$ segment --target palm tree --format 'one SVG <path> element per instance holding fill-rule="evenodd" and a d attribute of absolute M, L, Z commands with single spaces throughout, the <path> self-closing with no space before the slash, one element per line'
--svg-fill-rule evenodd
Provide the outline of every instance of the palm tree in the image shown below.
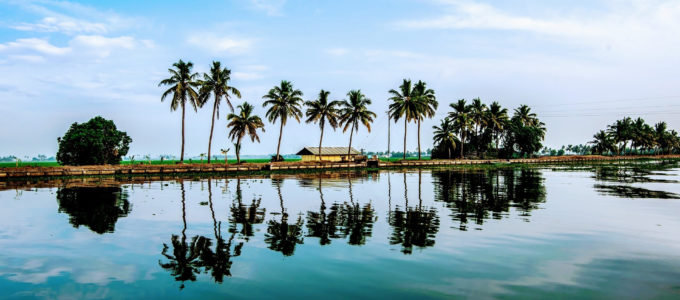
<path fill-rule="evenodd" d="M 321 131 L 319 145 L 319 161 L 321 161 L 321 151 L 324 129 L 327 120 L 329 124 L 334 130 L 338 125 L 338 118 L 339 110 L 337 107 L 343 102 L 339 101 L 328 101 L 329 91 L 321 90 L 317 99 L 313 101 L 306 101 L 304 105 L 308 107 L 306 111 L 307 123 L 318 123 Z"/>
<path fill-rule="evenodd" d="M 461 99 L 456 103 L 451 103 L 449 106 L 455 110 L 453 112 L 449 112 L 449 116 L 453 121 L 453 127 L 458 133 L 460 137 L 460 144 L 461 142 L 460 152 L 461 158 L 464 158 L 464 145 L 466 136 L 468 131 L 472 129 L 472 119 L 470 115 L 471 110 L 469 105 L 467 105 L 465 99 Z"/>
<path fill-rule="evenodd" d="M 367 106 L 373 103 L 359 90 L 350 90 L 347 95 L 349 100 L 345 100 L 341 103 L 342 107 L 340 110 L 339 123 L 344 125 L 343 132 L 346 132 L 351 125 L 350 133 L 350 137 L 348 149 L 348 158 L 351 152 L 352 137 L 354 130 L 358 132 L 360 124 L 363 124 L 370 133 L 371 129 L 370 123 L 371 124 L 376 116 L 374 112 L 370 111 Z"/>
<path fill-rule="evenodd" d="M 614 146 L 611 137 L 608 133 L 603 130 L 598 131 L 593 137 L 593 140 L 589 142 L 593 145 L 593 151 L 599 154 L 602 154 L 607 151 L 614 150 Z"/>
<path fill-rule="evenodd" d="M 211 157 L 211 145 L 213 134 L 215 119 L 216 115 L 219 120 L 219 106 L 223 96 L 232 113 L 234 110 L 229 98 L 229 93 L 240 99 L 241 98 L 241 94 L 239 90 L 229 85 L 231 70 L 221 67 L 221 63 L 218 61 L 214 61 L 210 71 L 210 74 L 204 73 L 202 81 L 200 81 L 200 103 L 206 103 L 212 92 L 214 100 L 208 150 L 208 163 L 210 163 Z"/>
<path fill-rule="evenodd" d="M 426 83 L 419 80 L 415 85 L 413 89 L 413 98 L 420 106 L 418 112 L 417 124 L 418 154 L 418 160 L 422 159 L 421 158 L 420 131 L 421 120 L 426 117 L 431 119 L 435 115 L 438 104 L 436 100 L 435 94 L 434 90 L 426 88 Z"/>
<path fill-rule="evenodd" d="M 521 106 L 515 109 L 514 111 L 515 113 L 515 117 L 520 121 L 523 126 L 538 126 L 540 122 L 538 119 L 536 114 L 532 112 L 531 111 L 530 107 L 526 105 L 521 105 Z"/>
<path fill-rule="evenodd" d="M 392 102 L 389 106 L 389 115 L 394 118 L 394 123 L 398 122 L 400 118 L 404 117 L 404 144 L 403 159 L 406 159 L 407 131 L 407 125 L 409 121 L 417 120 L 419 115 L 420 107 L 417 102 L 412 99 L 413 90 L 411 80 L 404 79 L 402 85 L 399 86 L 399 91 L 392 89 L 388 92 L 393 96 L 389 98 Z"/>
<path fill-rule="evenodd" d="M 475 127 L 475 136 L 479 136 L 479 132 L 482 126 L 486 125 L 486 118 L 485 118 L 487 107 L 481 100 L 480 98 L 474 98 L 470 106 L 470 117 L 471 117 Z"/>
<path fill-rule="evenodd" d="M 455 137 L 453 124 L 449 118 L 444 118 L 441 122 L 440 126 L 433 126 L 434 134 L 433 139 L 435 143 L 442 144 L 442 143 L 447 146 L 448 158 L 451 159 L 451 149 L 455 149 L 456 145 L 457 137 Z"/>
<path fill-rule="evenodd" d="M 302 112 L 300 108 L 303 94 L 300 90 L 294 89 L 291 82 L 283 80 L 280 84 L 280 86 L 275 86 L 265 95 L 261 98 L 268 99 L 263 103 L 263 107 L 270 106 L 270 107 L 266 113 L 268 120 L 273 123 L 280 119 L 280 130 L 275 161 L 280 160 L 280 148 L 283 128 L 287 122 L 288 118 L 293 118 L 299 123 L 302 116 Z"/>
<path fill-rule="evenodd" d="M 240 158 L 241 140 L 247 133 L 250 137 L 252 142 L 261 142 L 257 133 L 257 129 L 261 129 L 264 133 L 264 124 L 259 116 L 253 114 L 252 116 L 253 106 L 246 102 L 245 102 L 237 107 L 240 109 L 239 114 L 229 114 L 227 118 L 229 121 L 227 127 L 232 127 L 229 133 L 229 137 L 233 140 L 236 139 L 236 149 L 237 163 L 240 163 Z"/>
<path fill-rule="evenodd" d="M 496 152 L 498 153 L 499 149 L 500 139 L 499 137 L 508 121 L 507 109 L 502 107 L 498 102 L 494 101 L 489 107 L 486 114 L 486 123 L 491 129 L 493 133 L 496 140 Z"/>
<path fill-rule="evenodd" d="M 200 85 L 195 81 L 198 76 L 198 73 L 192 73 L 193 63 L 189 62 L 185 62 L 180 59 L 179 61 L 173 64 L 174 69 L 167 69 L 172 76 L 161 81 L 158 86 L 167 85 L 171 87 L 162 94 L 161 101 L 163 101 L 168 95 L 172 94 L 171 110 L 174 111 L 181 106 L 182 110 L 182 137 L 180 163 L 182 163 L 184 156 L 185 134 L 185 108 L 187 99 L 196 112 L 201 103 L 198 94 L 195 89 Z"/>
<path fill-rule="evenodd" d="M 630 134 L 632 123 L 632 119 L 628 117 L 617 121 L 613 124 L 608 127 L 608 131 L 617 145 L 622 144 L 622 147 L 618 147 L 618 154 L 621 154 L 621 151 L 623 151 L 625 155 L 625 150 L 627 143 L 630 138 L 631 134 Z"/>

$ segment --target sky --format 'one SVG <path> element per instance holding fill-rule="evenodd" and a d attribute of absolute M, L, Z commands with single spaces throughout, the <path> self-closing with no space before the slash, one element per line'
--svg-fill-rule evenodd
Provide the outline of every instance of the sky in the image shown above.
<path fill-rule="evenodd" d="M 496 100 L 511 111 L 522 103 L 531 106 L 548 129 L 544 145 L 551 147 L 588 142 L 594 133 L 622 116 L 642 117 L 650 123 L 666 121 L 673 130 L 680 127 L 680 1 L 649 0 L 529 1 L 406 0 L 338 1 L 264 0 L 216 1 L 79 1 L 0 1 L 0 155 L 55 155 L 58 140 L 73 122 L 84 122 L 97 115 L 110 119 L 133 139 L 129 155 L 180 155 L 181 111 L 171 112 L 169 102 L 160 102 L 163 89 L 157 83 L 168 76 L 167 68 L 180 59 L 193 62 L 197 73 L 207 72 L 213 59 L 232 69 L 232 84 L 242 92 L 242 99 L 232 99 L 235 106 L 245 101 L 255 105 L 255 113 L 264 117 L 262 95 L 282 80 L 289 80 L 311 101 L 321 89 L 331 91 L 331 99 L 345 100 L 348 90 L 359 89 L 374 102 L 370 108 L 378 114 L 370 133 L 362 127 L 353 140 L 353 147 L 377 151 L 386 151 L 388 124 L 386 114 L 390 89 L 396 89 L 404 78 L 425 81 L 435 92 L 440 105 L 435 117 L 422 123 L 421 143 L 424 150 L 432 146 L 431 130 L 450 110 L 448 103 L 478 97 L 488 104 Z M 206 106 L 197 112 L 186 111 L 186 154 L 192 156 L 207 152 L 212 106 Z M 291 122 L 283 130 L 282 153 L 293 153 L 305 146 L 318 146 L 318 125 Z M 259 144 L 244 143 L 243 154 L 270 154 L 276 151 L 278 124 L 267 123 Z M 225 105 L 216 124 L 212 152 L 234 147 L 227 137 Z M 324 136 L 324 146 L 346 146 L 350 134 L 328 130 Z M 392 151 L 403 149 L 403 123 L 391 125 Z M 416 150 L 416 125 L 409 124 L 407 150 Z"/>

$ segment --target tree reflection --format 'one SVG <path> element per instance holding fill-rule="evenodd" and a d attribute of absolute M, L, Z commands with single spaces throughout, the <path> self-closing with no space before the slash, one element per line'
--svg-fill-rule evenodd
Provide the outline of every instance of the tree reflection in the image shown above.
<path fill-rule="evenodd" d="M 234 233 L 239 233 L 241 237 L 248 241 L 250 237 L 254 236 L 253 224 L 260 224 L 264 222 L 265 214 L 265 209 L 260 207 L 261 205 L 261 199 L 253 199 L 250 205 L 244 205 L 241 186 L 241 179 L 237 179 L 236 190 L 236 196 L 232 204 L 230 211 L 231 211 L 231 215 L 229 232 Z M 237 225 L 241 225 L 240 231 Z"/>
<path fill-rule="evenodd" d="M 439 218 L 435 208 L 423 208 L 422 203 L 422 174 L 419 169 L 418 176 L 418 205 L 414 207 L 408 206 L 408 194 L 406 178 L 406 173 L 403 174 L 404 178 L 404 190 L 405 206 L 403 211 L 397 206 L 394 211 L 391 211 L 388 221 L 393 230 L 389 240 L 391 245 L 401 244 L 402 248 L 401 251 L 405 254 L 411 254 L 414 246 L 422 248 L 434 246 L 435 242 L 435 236 L 439 228 Z M 388 195 L 392 192 L 388 190 Z"/>
<path fill-rule="evenodd" d="M 128 196 L 121 187 L 74 187 L 72 188 L 58 188 L 56 196 L 59 208 L 58 211 L 69 215 L 69 221 L 73 226 L 77 228 L 82 225 L 99 234 L 110 232 L 114 232 L 116 222 L 121 217 L 127 216 L 131 210 L 131 206 L 128 200 Z"/>
<path fill-rule="evenodd" d="M 213 229 L 216 243 L 214 252 L 209 246 L 204 248 L 200 255 L 201 263 L 205 270 L 205 272 L 210 272 L 215 281 L 219 283 L 223 282 L 224 276 L 231 277 L 231 272 L 230 272 L 232 264 L 231 258 L 241 255 L 241 250 L 244 244 L 242 241 L 234 246 L 232 251 L 232 246 L 237 231 L 230 232 L 232 233 L 226 243 L 221 234 L 221 222 L 218 222 L 215 216 L 215 212 L 213 207 L 211 181 L 212 180 L 208 179 L 208 199 L 214 226 Z"/>
<path fill-rule="evenodd" d="M 326 213 L 326 206 L 322 189 L 322 178 L 319 174 L 318 182 L 318 186 L 320 201 L 320 206 L 319 211 L 307 211 L 307 237 L 318 237 L 320 245 L 327 245 L 331 243 L 331 239 L 336 239 L 342 236 L 338 234 L 339 210 L 339 205 L 335 204 L 331 205 L 329 213 Z"/>
<path fill-rule="evenodd" d="M 340 235 L 344 238 L 348 237 L 348 243 L 351 245 L 361 245 L 365 244 L 367 238 L 371 236 L 375 215 L 375 211 L 369 202 L 362 207 L 359 203 L 354 202 L 351 179 L 348 176 L 348 184 L 350 203 L 345 203 L 339 206 L 339 225 Z"/>
<path fill-rule="evenodd" d="M 511 208 L 517 209 L 523 217 L 529 217 L 531 210 L 536 209 L 540 203 L 545 202 L 545 188 L 540 170 L 528 169 L 508 169 L 481 171 L 463 171 L 455 170 L 433 171 L 432 175 L 435 183 L 435 200 L 443 202 L 452 212 L 453 221 L 459 222 L 459 230 L 467 230 L 467 224 L 471 221 L 481 226 L 484 221 L 490 218 L 499 219 L 508 214 Z"/>
<path fill-rule="evenodd" d="M 302 216 L 298 216 L 297 220 L 291 224 L 288 223 L 288 215 L 284 207 L 283 198 L 281 192 L 281 179 L 272 179 L 273 184 L 275 185 L 280 202 L 281 212 L 281 221 L 271 220 L 268 223 L 267 232 L 265 236 L 265 242 L 269 245 L 268 248 L 275 251 L 280 252 L 285 256 L 289 256 L 293 255 L 297 244 L 303 244 L 303 236 L 302 231 L 303 221 Z"/>
<path fill-rule="evenodd" d="M 164 269 L 170 272 L 176 281 L 181 281 L 180 289 L 184 289 L 184 281 L 196 281 L 196 274 L 200 274 L 200 268 L 203 264 L 199 258 L 204 250 L 210 248 L 210 241 L 204 237 L 200 236 L 196 236 L 192 238 L 190 243 L 187 245 L 186 228 L 187 230 L 186 215 L 186 207 L 184 182 L 180 180 L 182 211 L 182 217 L 183 227 L 181 237 L 173 234 L 171 237 L 172 253 L 168 253 L 169 247 L 166 243 L 163 246 L 162 255 L 169 261 L 164 263 L 159 260 L 159 265 Z"/>

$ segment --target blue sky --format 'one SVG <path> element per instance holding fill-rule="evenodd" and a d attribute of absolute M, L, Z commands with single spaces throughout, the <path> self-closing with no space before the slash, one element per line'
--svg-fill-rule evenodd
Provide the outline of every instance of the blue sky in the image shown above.
<path fill-rule="evenodd" d="M 197 72 L 206 72 L 212 60 L 218 60 L 233 70 L 233 85 L 240 89 L 244 100 L 256 105 L 256 113 L 263 115 L 261 96 L 283 79 L 290 80 L 311 100 L 322 89 L 330 90 L 333 99 L 343 99 L 349 89 L 361 89 L 373 102 L 373 110 L 379 114 L 370 135 L 363 128 L 353 142 L 359 149 L 386 150 L 387 123 L 385 113 L 389 89 L 397 87 L 403 78 L 426 81 L 436 92 L 441 106 L 436 117 L 423 123 L 422 142 L 424 148 L 431 146 L 430 128 L 446 114 L 449 102 L 479 97 L 486 102 L 497 101 L 512 109 L 521 104 L 531 105 L 548 127 L 546 146 L 586 143 L 596 131 L 624 115 L 641 116 L 651 123 L 665 119 L 673 129 L 680 129 L 680 1 L 466 1 L 451 0 L 327 1 L 244 0 L 224 3 L 160 1 L 75 2 L 33 1 L 0 1 L 0 155 L 53 155 L 57 149 L 56 140 L 74 122 L 83 122 L 98 114 L 111 119 L 134 139 L 130 154 L 180 154 L 180 112 L 170 112 L 169 103 L 161 103 L 158 82 L 167 76 L 167 68 L 180 58 L 194 62 Z M 206 151 L 210 122 L 210 108 L 187 114 L 187 153 L 194 156 Z M 289 124 L 284 130 L 284 154 L 318 143 L 318 128 L 312 124 Z M 245 144 L 242 152 L 252 154 L 275 153 L 278 126 L 269 124 L 260 144 Z M 223 117 L 215 128 L 214 149 L 230 147 Z M 346 146 L 349 136 L 339 131 L 325 134 L 325 146 Z M 401 125 L 392 127 L 393 149 L 402 148 L 403 130 Z M 415 125 L 409 127 L 408 150 L 416 149 Z"/>

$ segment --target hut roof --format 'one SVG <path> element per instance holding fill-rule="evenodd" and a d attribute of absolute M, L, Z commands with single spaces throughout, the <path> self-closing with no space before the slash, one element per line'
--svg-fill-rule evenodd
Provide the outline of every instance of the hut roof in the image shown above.
<path fill-rule="evenodd" d="M 321 155 L 347 155 L 348 151 L 348 147 L 321 147 Z M 319 155 L 319 147 L 309 146 L 311 147 L 305 147 L 295 155 Z M 354 148 L 350 148 L 350 155 L 358 155 L 361 153 Z"/>

